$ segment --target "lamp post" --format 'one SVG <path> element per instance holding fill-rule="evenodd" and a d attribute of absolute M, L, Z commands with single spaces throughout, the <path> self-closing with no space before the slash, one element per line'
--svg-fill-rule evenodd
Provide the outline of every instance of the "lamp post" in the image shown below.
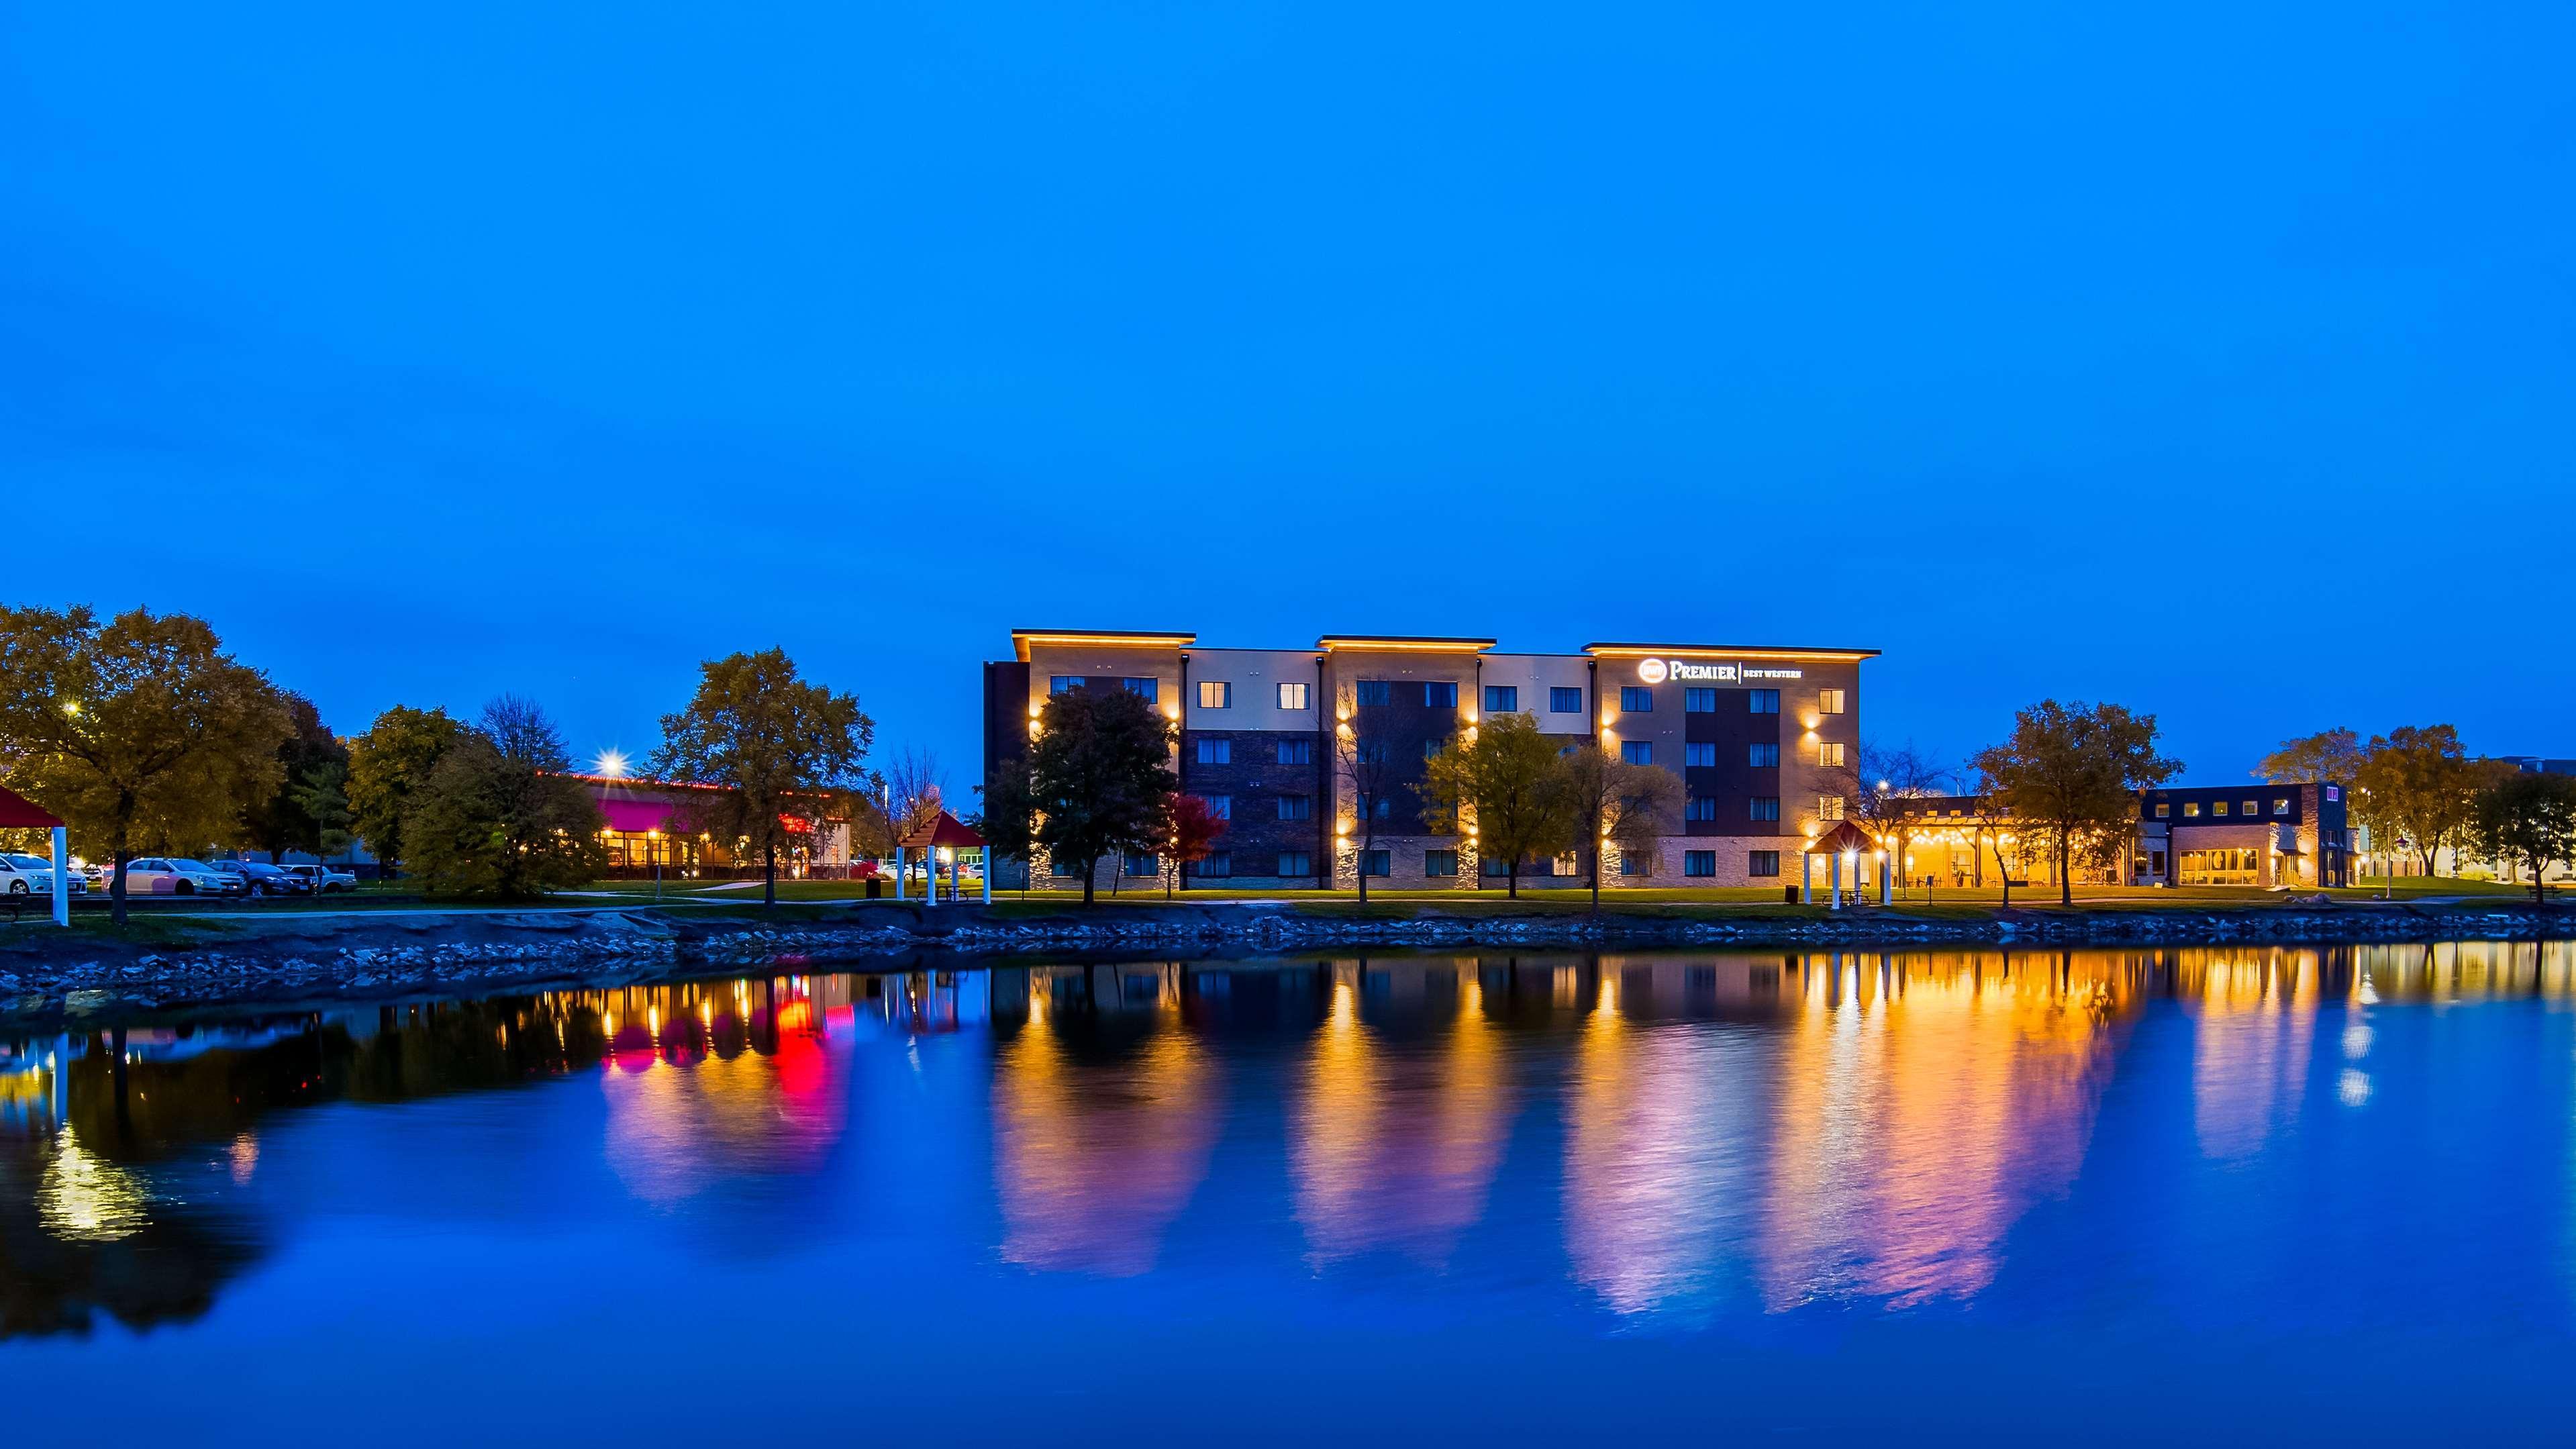
<path fill-rule="evenodd" d="M 648 829 L 648 852 L 651 856 L 654 873 L 654 900 L 658 904 L 662 894 L 662 874 L 661 831 L 656 827 Z"/>

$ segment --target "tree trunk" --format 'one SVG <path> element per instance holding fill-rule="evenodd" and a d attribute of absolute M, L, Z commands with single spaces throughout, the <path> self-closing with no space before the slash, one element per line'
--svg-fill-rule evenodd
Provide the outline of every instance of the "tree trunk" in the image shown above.
<path fill-rule="evenodd" d="M 1093 856 L 1086 861 L 1083 879 L 1083 903 L 1087 908 L 1095 903 L 1095 887 L 1094 880 L 1099 856 Z"/>
<path fill-rule="evenodd" d="M 1999 834 L 1994 843 L 1994 851 L 1998 866 L 1999 881 L 2002 892 L 2002 908 L 2009 909 L 2011 883 L 2009 867 L 2002 854 Z"/>
<path fill-rule="evenodd" d="M 764 847 L 764 906 L 775 907 L 776 856 L 774 841 Z M 935 864 L 932 872 L 933 890 L 936 885 Z"/>
<path fill-rule="evenodd" d="M 2432 845 L 2422 848 L 2417 852 L 2420 858 L 2423 876 L 2429 880 L 2433 875 L 2435 857 L 2438 851 L 2438 841 Z"/>
<path fill-rule="evenodd" d="M 2071 907 L 2071 844 L 2069 831 L 2061 827 L 2057 842 L 2057 867 L 2061 889 L 2061 905 Z"/>
<path fill-rule="evenodd" d="M 1368 898 L 1368 874 L 1366 870 L 1374 834 L 1364 834 L 1357 863 L 1356 879 L 1359 904 L 1366 905 Z"/>
<path fill-rule="evenodd" d="M 1591 881 L 1591 916 L 1597 920 L 1600 912 L 1601 871 L 1602 867 L 1601 851 L 1598 844 L 1594 843 L 1591 850 L 1592 858 Z"/>
<path fill-rule="evenodd" d="M 2535 904 L 2545 906 L 2546 902 L 2545 872 L 2549 862 L 2535 851 L 2528 860 L 2533 869 L 2533 885 Z"/>
<path fill-rule="evenodd" d="M 1517 900 L 1517 858 L 1515 857 L 1507 866 L 1507 898 Z"/>
<path fill-rule="evenodd" d="M 128 923 L 127 903 L 128 891 L 126 868 L 132 858 L 128 820 L 121 812 L 113 827 L 111 844 L 113 865 L 110 884 L 111 919 L 120 928 Z"/>

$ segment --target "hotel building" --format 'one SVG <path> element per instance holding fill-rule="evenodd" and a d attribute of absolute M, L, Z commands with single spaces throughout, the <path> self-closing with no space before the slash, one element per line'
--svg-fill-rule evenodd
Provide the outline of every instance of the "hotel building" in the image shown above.
<path fill-rule="evenodd" d="M 1602 643 L 1568 654 L 1503 653 L 1494 639 L 1329 635 L 1305 649 L 1204 648 L 1191 634 L 1032 629 L 1013 632 L 1014 658 L 985 665 L 986 770 L 1026 750 L 1048 696 L 1071 689 L 1122 689 L 1144 695 L 1178 726 L 1175 766 L 1183 793 L 1204 797 L 1230 824 L 1218 853 L 1190 870 L 1192 881 L 1270 889 L 1351 889 L 1361 875 L 1403 887 L 1499 888 L 1505 863 L 1479 857 L 1473 838 L 1433 833 L 1413 789 L 1430 754 L 1493 715 L 1521 713 L 1571 748 L 1588 735 L 1629 761 L 1671 770 L 1685 782 L 1685 817 L 1651 849 L 1604 851 L 1611 883 L 1735 887 L 1796 882 L 1801 844 L 1820 826 L 1841 818 L 1853 797 L 1859 740 L 1859 665 L 1876 650 Z M 1371 750 L 1397 776 L 1372 823 L 1357 821 L 1343 750 Z M 1152 856 L 1102 863 L 1100 888 L 1114 870 L 1145 880 L 1160 874 Z M 1522 878 L 1580 875 L 1578 860 L 1525 861 Z M 1078 884 L 1078 868 L 1038 860 L 1039 883 Z"/>

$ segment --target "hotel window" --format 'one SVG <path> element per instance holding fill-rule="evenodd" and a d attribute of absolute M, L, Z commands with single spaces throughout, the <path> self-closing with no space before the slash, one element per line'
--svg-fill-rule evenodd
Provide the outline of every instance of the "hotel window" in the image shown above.
<path fill-rule="evenodd" d="M 1650 741 L 1624 741 L 1621 747 L 1623 760 L 1630 765 L 1651 765 L 1653 761 L 1653 747 Z"/>
<path fill-rule="evenodd" d="M 1717 747 L 1713 742 L 1694 742 L 1685 744 L 1685 767 L 1714 767 L 1717 763 L 1716 755 Z"/>
<path fill-rule="evenodd" d="M 1283 765 L 1303 765 L 1312 763 L 1312 740 L 1300 738 L 1276 741 L 1276 763 Z"/>
<path fill-rule="evenodd" d="M 1570 713 L 1579 714 L 1583 712 L 1583 690 L 1578 687 L 1550 687 L 1550 712 L 1555 713 Z"/>
<path fill-rule="evenodd" d="M 1716 713 L 1718 691 L 1712 688 L 1689 688 L 1684 691 L 1685 713 Z"/>
<path fill-rule="evenodd" d="M 2277 816 L 2287 816 L 2291 810 L 2291 801 L 2285 797 L 2276 797 L 2273 806 L 2273 813 Z"/>
<path fill-rule="evenodd" d="M 1386 877 L 1391 875 L 1391 851 L 1386 849 L 1357 851 L 1357 873 L 1364 876 Z"/>
<path fill-rule="evenodd" d="M 1423 759 L 1427 761 L 1439 755 L 1449 742 L 1444 738 L 1425 739 L 1422 745 L 1421 754 Z"/>
<path fill-rule="evenodd" d="M 1817 764 L 1822 767 L 1837 768 L 1845 764 L 1845 743 L 1828 741 L 1819 743 Z"/>
<path fill-rule="evenodd" d="M 2241 813 L 2246 816 L 2260 816 L 2260 800 L 2248 800 L 2242 801 L 2242 808 Z"/>
<path fill-rule="evenodd" d="M 1818 797 L 1818 806 L 1817 815 L 1819 820 L 1828 822 L 1839 821 L 1844 818 L 1845 802 L 1844 798 L 1837 795 L 1824 795 Z"/>
<path fill-rule="evenodd" d="M 1311 819 L 1312 797 L 1305 795 L 1285 795 L 1277 798 L 1277 818 L 1284 821 L 1302 821 Z"/>
<path fill-rule="evenodd" d="M 1457 700 L 1457 685 L 1453 682 L 1427 682 L 1424 686 L 1424 703 L 1427 708 L 1455 708 Z"/>
<path fill-rule="evenodd" d="M 1518 712 L 1517 691 L 1516 686 L 1486 686 L 1483 691 L 1483 711 L 1489 714 Z"/>
<path fill-rule="evenodd" d="M 1277 875 L 1284 877 L 1299 877 L 1312 875 L 1310 856 L 1305 852 L 1280 852 L 1277 857 Z"/>
<path fill-rule="evenodd" d="M 1624 876 L 1651 875 L 1654 858 L 1650 850 L 1637 848 L 1623 848 L 1618 853 L 1617 874 Z"/>
<path fill-rule="evenodd" d="M 1780 803 L 1777 797 L 1756 797 L 1749 798 L 1748 807 L 1748 818 L 1754 821 L 1777 821 L 1779 817 L 1779 809 Z"/>
<path fill-rule="evenodd" d="M 2199 802 L 2184 802 L 2183 809 L 2184 818 L 2195 818 L 2201 814 Z"/>
<path fill-rule="evenodd" d="M 1819 712 L 1825 714 L 1840 714 L 1846 712 L 1845 691 L 1838 689 L 1826 689 L 1819 692 Z"/>
<path fill-rule="evenodd" d="M 2169 802 L 2158 802 L 2154 808 L 2154 813 L 2157 819 L 2170 818 L 2171 807 Z"/>
<path fill-rule="evenodd" d="M 1425 876 L 1430 877 L 1454 877 L 1458 875 L 1458 852 L 1453 849 L 1445 850 L 1429 850 L 1425 852 Z"/>
<path fill-rule="evenodd" d="M 1755 743 L 1748 746 L 1748 765 L 1754 768 L 1777 768 L 1779 761 L 1779 746 L 1775 743 Z"/>
<path fill-rule="evenodd" d="M 1130 877 L 1152 877 L 1160 874 L 1159 857 L 1150 854 L 1128 853 L 1125 858 L 1125 874 Z"/>
<path fill-rule="evenodd" d="M 1392 796 L 1380 795 L 1374 801 L 1368 813 L 1376 819 L 1383 820 L 1391 818 Z"/>
<path fill-rule="evenodd" d="M 1485 855 L 1479 857 L 1480 875 L 1491 878 L 1502 878 L 1508 874 L 1507 862 L 1499 855 Z"/>
<path fill-rule="evenodd" d="M 1202 681 L 1198 687 L 1198 706 L 1204 709 L 1225 709 L 1231 707 L 1231 683 L 1218 681 Z"/>
<path fill-rule="evenodd" d="M 1750 713 L 1761 714 L 1778 714 L 1780 710 L 1780 692 L 1776 689 L 1746 690 Z"/>
<path fill-rule="evenodd" d="M 1231 796 L 1223 794 L 1203 796 L 1211 818 L 1231 821 Z"/>
<path fill-rule="evenodd" d="M 1285 711 L 1302 711 L 1309 708 L 1310 686 L 1305 683 L 1282 683 L 1277 686 L 1277 701 L 1279 709 Z"/>
<path fill-rule="evenodd" d="M 1716 851 L 1685 851 L 1683 859 L 1685 877 L 1713 878 L 1715 874 Z"/>
<path fill-rule="evenodd" d="M 1623 686 L 1620 693 L 1622 713 L 1638 713 L 1651 712 L 1653 708 L 1653 694 L 1650 688 L 1638 686 Z"/>
<path fill-rule="evenodd" d="M 2229 815 L 2229 802 L 2221 800 L 2212 803 L 2212 815 L 2221 817 Z"/>
<path fill-rule="evenodd" d="M 1127 677 L 1122 680 L 1122 686 L 1127 692 L 1141 696 L 1150 703 L 1158 701 L 1158 691 L 1159 679 L 1152 677 Z"/>
<path fill-rule="evenodd" d="M 1210 854 L 1191 869 L 1198 878 L 1216 879 L 1226 878 L 1232 876 L 1230 852 L 1218 851 Z"/>
<path fill-rule="evenodd" d="M 1063 694 L 1082 686 L 1083 680 L 1081 676 L 1071 676 L 1051 675 L 1049 679 L 1050 694 Z"/>
<path fill-rule="evenodd" d="M 1569 851 L 1555 858 L 1550 864 L 1549 874 L 1555 877 L 1564 878 L 1579 877 L 1582 872 L 1578 853 Z"/>
<path fill-rule="evenodd" d="M 1384 680 L 1362 680 L 1356 681 L 1355 698 L 1357 705 L 1365 707 L 1386 705 L 1391 703 L 1391 682 Z"/>
<path fill-rule="evenodd" d="M 1747 875 L 1754 877 L 1777 877 L 1780 873 L 1780 853 L 1776 851 L 1750 851 L 1748 855 Z"/>
<path fill-rule="evenodd" d="M 1711 796 L 1692 796 L 1687 800 L 1685 816 L 1686 820 L 1696 822 L 1704 821 L 1712 822 L 1718 819 L 1718 800 Z"/>
<path fill-rule="evenodd" d="M 1203 765 L 1216 765 L 1229 764 L 1231 759 L 1231 740 L 1203 738 L 1196 740 L 1196 762 Z"/>
<path fill-rule="evenodd" d="M 1388 763 L 1390 758 L 1390 748 L 1384 740 L 1355 740 L 1352 747 L 1354 761 L 1359 764 L 1370 765 L 1382 765 Z"/>
<path fill-rule="evenodd" d="M 1074 877 L 1079 875 L 1081 862 L 1066 857 L 1055 857 L 1050 860 L 1050 870 L 1053 875 L 1061 877 Z"/>

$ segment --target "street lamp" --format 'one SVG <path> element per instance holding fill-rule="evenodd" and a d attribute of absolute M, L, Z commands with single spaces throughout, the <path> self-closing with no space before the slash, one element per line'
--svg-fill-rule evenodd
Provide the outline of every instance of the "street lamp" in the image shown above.
<path fill-rule="evenodd" d="M 660 830 L 655 827 L 648 829 L 648 853 L 651 857 L 654 873 L 654 899 L 658 905 L 662 892 L 662 859 L 660 842 L 662 837 Z"/>

